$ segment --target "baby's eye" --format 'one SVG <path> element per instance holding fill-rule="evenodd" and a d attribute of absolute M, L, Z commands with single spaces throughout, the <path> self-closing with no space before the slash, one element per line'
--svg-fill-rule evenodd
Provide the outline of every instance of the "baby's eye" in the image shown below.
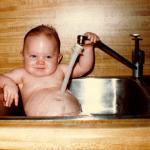
<path fill-rule="evenodd" d="M 38 56 L 34 55 L 30 55 L 31 58 L 36 58 Z"/>
<path fill-rule="evenodd" d="M 50 59 L 52 57 L 50 56 L 46 56 L 47 59 Z"/>

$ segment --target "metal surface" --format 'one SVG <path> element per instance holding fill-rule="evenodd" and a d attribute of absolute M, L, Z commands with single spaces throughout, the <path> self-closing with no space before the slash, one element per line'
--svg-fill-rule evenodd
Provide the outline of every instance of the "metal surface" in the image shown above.
<path fill-rule="evenodd" d="M 139 117 L 145 116 L 150 117 L 150 98 L 149 91 L 144 89 L 146 88 L 143 85 L 139 80 L 130 79 L 126 78 L 82 78 L 78 79 L 73 79 L 71 85 L 70 84 L 70 89 L 75 96 L 77 97 L 80 102 L 82 106 L 83 115 L 84 114 L 92 114 L 96 116 L 118 116 L 123 117 L 127 116 L 130 117 L 141 116 Z"/>
<path fill-rule="evenodd" d="M 138 68 L 134 65 L 134 64 L 124 57 L 118 53 L 114 50 L 112 49 L 108 46 L 102 42 L 100 41 L 99 41 L 95 44 L 95 48 L 96 47 L 100 49 L 106 53 L 114 58 L 120 62 L 124 64 L 128 67 L 132 69 L 133 70 Z"/>

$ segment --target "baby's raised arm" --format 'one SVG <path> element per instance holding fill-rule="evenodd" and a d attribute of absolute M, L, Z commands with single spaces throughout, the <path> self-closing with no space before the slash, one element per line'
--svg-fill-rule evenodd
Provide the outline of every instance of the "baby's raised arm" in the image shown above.
<path fill-rule="evenodd" d="M 89 32 L 87 32 L 83 35 L 87 36 L 88 40 L 85 41 L 85 45 L 83 46 L 84 50 L 79 57 L 79 60 L 75 65 L 72 75 L 73 78 L 76 77 L 82 76 L 87 73 L 91 70 L 94 64 L 94 48 L 93 48 L 95 43 L 100 40 L 98 36 L 96 34 Z"/>

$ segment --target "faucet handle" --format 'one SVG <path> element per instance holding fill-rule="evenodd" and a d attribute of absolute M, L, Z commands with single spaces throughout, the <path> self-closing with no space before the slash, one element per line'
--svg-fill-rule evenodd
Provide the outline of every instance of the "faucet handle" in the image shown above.
<path fill-rule="evenodd" d="M 140 34 L 136 33 L 132 33 L 134 34 L 130 34 L 130 36 L 136 37 L 140 37 Z"/>
<path fill-rule="evenodd" d="M 133 37 L 132 40 L 138 40 L 136 39 L 141 40 L 143 39 L 141 37 L 140 39 L 140 34 L 136 33 L 131 34 L 129 35 Z"/>

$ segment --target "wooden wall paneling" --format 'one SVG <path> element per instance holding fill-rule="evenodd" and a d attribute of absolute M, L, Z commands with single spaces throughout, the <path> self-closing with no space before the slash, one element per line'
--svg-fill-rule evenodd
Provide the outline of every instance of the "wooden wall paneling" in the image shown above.
<path fill-rule="evenodd" d="M 131 61 L 131 55 L 134 45 L 134 43 L 129 35 L 131 33 L 140 33 L 143 39 L 141 42 L 141 49 L 145 51 L 146 57 L 145 56 L 144 75 L 150 75 L 150 30 L 150 4 L 149 0 L 111 0 L 113 1 L 105 0 L 90 0 L 86 1 L 80 0 L 76 1 L 70 0 L 58 0 L 60 1 L 44 0 L 1 0 L 0 3 L 0 74 L 11 69 L 22 66 L 22 57 L 20 54 L 22 47 L 22 41 L 25 34 L 28 30 L 40 24 L 47 24 L 55 26 L 59 34 L 62 43 L 61 50 L 64 56 L 62 63 L 68 63 L 71 53 L 71 49 L 76 42 L 76 37 L 78 34 L 82 34 L 87 31 L 90 31 L 98 34 L 102 41 L 127 58 Z M 90 76 L 116 76 L 131 75 L 131 70 L 125 66 L 121 64 L 113 58 L 102 52 L 96 52 L 96 63 L 92 73 L 90 73 Z"/>

